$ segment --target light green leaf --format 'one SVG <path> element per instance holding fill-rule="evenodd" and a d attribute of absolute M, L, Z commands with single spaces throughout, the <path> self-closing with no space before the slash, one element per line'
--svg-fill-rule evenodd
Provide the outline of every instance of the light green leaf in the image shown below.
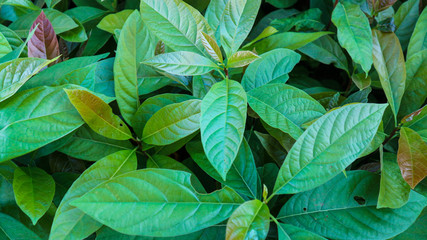
<path fill-rule="evenodd" d="M 204 47 L 207 52 L 212 58 L 218 62 L 223 62 L 223 57 L 220 49 L 218 45 L 214 39 L 206 33 L 202 32 L 202 33 L 200 36 Z"/>
<path fill-rule="evenodd" d="M 250 42 L 243 46 L 243 49 L 248 49 L 255 43 L 276 33 L 279 32 L 278 30 L 271 26 L 268 26 L 254 39 Z"/>
<path fill-rule="evenodd" d="M 396 28 L 395 32 L 399 40 L 403 50 L 406 50 L 407 46 L 415 27 L 420 12 L 419 8 L 420 4 L 420 0 L 410 0 L 402 3 L 394 16 L 394 21 Z"/>
<path fill-rule="evenodd" d="M 292 86 L 280 83 L 268 84 L 252 90 L 248 92 L 248 102 L 252 109 L 269 125 L 291 135 L 296 140 L 303 132 L 301 128 L 302 124 L 313 120 L 320 117 L 326 112 L 322 105 L 316 101 L 305 92 Z M 267 98 L 264 96 L 270 96 Z"/>
<path fill-rule="evenodd" d="M 358 4 L 347 2 L 342 3 L 338 3 L 332 13 L 332 21 L 337 28 L 338 33 L 338 38 L 340 45 L 344 47 L 348 52 L 353 60 L 355 62 L 361 65 L 363 70 L 367 75 L 373 63 L 372 56 L 372 39 L 371 30 L 368 19 L 360 8 Z"/>
<path fill-rule="evenodd" d="M 194 190 L 190 180 L 191 174 L 180 171 L 160 169 L 143 169 L 124 174 L 108 181 L 85 194 L 84 196 L 71 203 L 101 223 L 110 227 L 117 231 L 127 234 L 136 235 L 142 235 L 160 237 L 175 236 L 178 231 L 181 235 L 194 232 L 221 222 L 229 217 L 234 210 L 243 202 L 242 198 L 232 190 L 227 188 L 208 194 L 200 194 Z M 113 197 L 116 192 L 121 192 L 120 198 Z M 141 214 L 127 214 L 130 212 L 138 212 Z M 116 221 L 119 217 L 123 221 Z M 208 212 L 216 214 L 205 214 Z"/>
<path fill-rule="evenodd" d="M 260 87 L 266 84 L 271 83 L 284 83 L 289 79 L 288 74 L 300 60 L 300 55 L 292 50 L 286 49 L 276 49 L 260 55 L 261 59 L 256 60 L 248 66 L 242 79 L 242 85 L 245 90 L 249 91 L 255 88 Z"/>
<path fill-rule="evenodd" d="M 409 59 L 414 55 L 419 52 L 424 50 L 427 49 L 427 28 L 425 27 L 427 23 L 427 10 L 425 9 L 424 9 L 419 17 L 414 30 L 410 39 L 407 52 L 406 58 Z"/>
<path fill-rule="evenodd" d="M 41 59 L 35 58 L 20 58 L 11 61 L 0 64 L 0 85 L 2 86 L 0 89 L 0 102 L 10 97 L 18 91 L 21 86 L 33 76 L 48 65 L 48 64 L 57 60 L 57 58 L 50 60 Z"/>
<path fill-rule="evenodd" d="M 115 13 L 110 14 L 106 16 L 99 22 L 97 26 L 98 28 L 110 33 L 113 34 L 116 29 L 120 29 L 121 30 L 124 26 L 125 23 L 128 18 L 134 11 L 129 9 L 127 9 L 122 11 Z M 143 27 L 141 26 L 143 25 L 139 26 L 137 27 Z M 130 40 L 132 39 L 127 39 Z"/>
<path fill-rule="evenodd" d="M 61 32 L 60 37 L 63 39 L 69 42 L 83 42 L 87 40 L 88 38 L 84 27 L 81 22 L 80 23 L 77 19 L 73 18 L 74 22 L 79 26 L 73 29 L 62 33 Z"/>
<path fill-rule="evenodd" d="M 261 0 L 230 0 L 226 3 L 224 11 L 220 20 L 221 45 L 222 45 L 227 57 L 230 58 L 240 47 L 248 35 L 254 23 L 260 7 Z"/>
<path fill-rule="evenodd" d="M 41 238 L 17 220 L 3 213 L 0 213 L 0 237 L 1 239 L 10 240 L 22 239 L 31 240 L 41 240 Z"/>
<path fill-rule="evenodd" d="M 239 82 L 226 79 L 214 85 L 202 101 L 200 122 L 201 136 L 203 147 L 209 160 L 225 181 L 227 173 L 231 167 L 242 141 L 246 122 L 247 102 L 247 96 Z"/>
<path fill-rule="evenodd" d="M 397 116 L 400 106 L 401 100 L 405 90 L 406 72 L 405 61 L 401 47 L 398 39 L 394 33 L 384 33 L 374 29 L 372 33 L 373 37 L 373 62 L 376 70 L 377 70 L 381 83 L 383 89 L 386 95 L 387 99 L 394 114 L 396 123 Z"/>
<path fill-rule="evenodd" d="M 0 32 L 0 58 L 1 58 L 12 51 L 12 50 L 11 46 L 10 46 L 7 38 Z"/>
<path fill-rule="evenodd" d="M 286 194 L 295 193 L 308 190 L 321 185 L 329 180 L 341 172 L 351 163 L 358 158 L 369 145 L 376 133 L 387 104 L 360 104 L 350 104 L 332 111 L 315 121 L 298 139 L 289 152 L 281 168 L 275 184 L 274 192 L 280 194 Z M 306 180 L 311 178 L 311 182 Z"/>
<path fill-rule="evenodd" d="M 275 34 L 264 39 L 253 45 L 255 49 L 259 54 L 268 52 L 277 48 L 285 48 L 293 50 L 300 48 L 313 41 L 317 39 L 331 33 L 329 32 L 285 32 L 281 33 Z"/>
<path fill-rule="evenodd" d="M 211 27 L 214 33 L 220 32 L 219 31 L 220 25 L 227 3 L 231 0 L 213 0 L 212 2 L 211 0 L 206 10 L 205 17 L 207 21 Z"/>
<path fill-rule="evenodd" d="M 270 222 L 270 212 L 268 206 L 264 203 L 256 199 L 244 203 L 237 208 L 230 217 L 227 223 L 226 236 L 226 240 L 234 240 L 257 239 L 265 239 L 268 233 Z"/>
<path fill-rule="evenodd" d="M 280 223 L 279 222 L 278 229 L 279 240 L 301 240 L 305 239 L 316 240 L 326 240 L 326 239 L 312 232 L 306 230 L 302 228 L 297 227 L 293 225 Z"/>
<path fill-rule="evenodd" d="M 24 8 L 36 11 L 41 9 L 35 5 L 29 0 L 7 0 L 2 2 L 2 5 L 7 5 Z"/>
<path fill-rule="evenodd" d="M 379 189 L 379 176 L 373 173 L 362 171 L 349 171 L 345 177 L 343 173 L 325 184 L 312 190 L 294 195 L 281 209 L 277 218 L 282 221 L 305 229 L 331 239 L 388 239 L 405 230 L 413 223 L 426 205 L 426 199 L 422 196 L 412 191 L 409 202 L 401 208 L 395 209 L 376 209 Z"/>
<path fill-rule="evenodd" d="M 243 67 L 247 65 L 260 58 L 258 55 L 250 51 L 239 51 L 235 53 L 232 56 L 228 58 L 227 63 L 227 67 L 230 68 L 234 68 Z"/>
<path fill-rule="evenodd" d="M 18 58 L 22 55 L 20 54 L 27 56 L 27 44 L 29 40 L 30 40 L 37 29 L 38 28 L 34 28 L 28 35 L 26 40 L 16 48 L 12 51 L 7 54 L 1 58 L 0 59 L 0 63 L 1 63 L 7 62 Z M 14 33 L 15 34 L 12 30 L 8 29 Z M 18 37 L 21 41 L 22 43 L 22 40 Z"/>
<path fill-rule="evenodd" d="M 159 145 L 167 145 L 175 142 L 197 131 L 200 127 L 200 111 L 201 100 L 195 99 L 193 100 L 189 100 L 179 103 L 173 103 L 162 108 L 153 115 L 148 121 L 144 128 L 142 140 L 148 144 Z"/>
<path fill-rule="evenodd" d="M 54 196 L 55 190 L 55 183 L 52 177 L 43 170 L 39 168 L 33 167 L 27 167 L 23 168 L 16 168 L 14 173 L 13 186 L 14 193 L 16 201 L 21 210 L 32 220 L 34 226 L 40 218 L 46 213 L 50 206 L 52 202 Z"/>
<path fill-rule="evenodd" d="M 103 225 L 70 204 L 69 203 L 76 199 L 77 199 L 106 181 L 120 175 L 137 169 L 137 160 L 135 150 L 124 150 L 110 155 L 98 161 L 82 173 L 82 174 L 72 185 L 62 200 L 56 212 L 54 220 L 52 225 L 51 234 L 49 239 L 53 240 L 66 239 L 84 239 L 90 235 Z"/>

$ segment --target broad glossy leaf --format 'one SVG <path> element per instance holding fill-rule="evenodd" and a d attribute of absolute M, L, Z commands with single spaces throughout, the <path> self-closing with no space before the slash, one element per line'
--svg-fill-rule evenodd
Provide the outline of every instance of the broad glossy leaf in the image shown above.
<path fill-rule="evenodd" d="M 37 28 L 34 34 L 31 38 L 28 43 L 28 56 L 33 57 L 45 59 L 54 59 L 60 55 L 59 46 L 56 34 L 50 21 L 46 17 L 43 10 L 36 19 L 32 25 L 30 31 L 31 31 L 35 28 Z"/>
<path fill-rule="evenodd" d="M 346 56 L 339 45 L 334 39 L 327 35 L 326 35 L 300 48 L 299 47 L 299 51 L 312 58 L 316 60 L 325 64 L 333 64 L 338 68 L 342 69 L 349 73 L 347 60 Z"/>
<path fill-rule="evenodd" d="M 398 164 L 396 155 L 392 153 L 385 152 L 381 159 L 381 179 L 378 200 L 377 208 L 399 208 L 405 205 L 409 198 L 410 191 L 410 187 L 403 178 Z"/>
<path fill-rule="evenodd" d="M 202 32 L 202 35 L 200 35 L 202 42 L 203 45 L 208 54 L 215 60 L 222 63 L 223 61 L 223 57 L 220 49 L 218 45 L 214 39 L 206 33 Z"/>
<path fill-rule="evenodd" d="M 292 86 L 280 83 L 275 84 L 268 84 L 252 90 L 248 92 L 248 102 L 252 109 L 269 125 L 291 135 L 296 140 L 302 133 L 301 124 L 311 121 L 322 116 L 326 111 L 319 103 L 303 91 Z M 267 98 L 264 96 L 271 96 Z"/>
<path fill-rule="evenodd" d="M 219 68 L 216 64 L 207 58 L 203 56 L 196 53 L 183 51 L 167 53 L 155 56 L 153 58 L 143 61 L 144 64 L 155 67 L 159 69 L 167 72 L 172 74 L 186 76 L 198 75 L 202 75 Z"/>
<path fill-rule="evenodd" d="M 226 236 L 226 240 L 234 240 L 257 239 L 265 239 L 268 233 L 270 222 L 270 212 L 268 206 L 264 203 L 259 200 L 255 199 L 244 203 L 237 208 L 230 217 L 227 223 Z"/>
<path fill-rule="evenodd" d="M 216 34 L 219 33 L 220 24 L 224 13 L 225 8 L 227 4 L 230 0 L 213 0 L 215 1 L 210 1 L 210 2 L 206 10 L 205 16 L 206 20 L 209 24 L 216 35 L 214 36 L 220 36 Z M 218 40 L 220 40 L 219 37 Z"/>
<path fill-rule="evenodd" d="M 331 179 L 342 171 L 351 163 L 359 157 L 369 145 L 376 133 L 387 104 L 350 104 L 332 111 L 315 121 L 298 139 L 289 152 L 281 168 L 275 184 L 274 193 L 285 194 L 295 193 L 308 190 L 321 185 Z"/>
<path fill-rule="evenodd" d="M 395 32 L 402 46 L 403 50 L 406 50 L 407 46 L 416 24 L 417 20 L 419 16 L 419 12 L 420 0 L 410 0 L 402 3 L 394 16 L 394 21 L 396 28 Z"/>
<path fill-rule="evenodd" d="M 43 170 L 39 168 L 33 167 L 26 167 L 24 168 L 16 168 L 14 173 L 13 186 L 14 193 L 16 201 L 21 210 L 27 214 L 31 219 L 34 226 L 37 222 L 47 211 L 52 202 L 54 196 L 55 190 L 55 183 L 52 177 Z"/>
<path fill-rule="evenodd" d="M 427 143 L 423 141 L 421 137 L 418 133 L 411 129 L 406 127 L 402 127 L 400 131 L 399 146 L 397 157 L 399 166 L 401 170 L 402 175 L 406 182 L 413 188 L 422 180 L 427 176 Z"/>
<path fill-rule="evenodd" d="M 214 85 L 202 101 L 200 122 L 201 136 L 203 147 L 210 162 L 219 173 L 224 180 L 226 180 L 227 173 L 231 167 L 242 141 L 246 122 L 247 102 L 247 96 L 240 83 L 233 80 L 226 79 Z"/>
<path fill-rule="evenodd" d="M 173 103 L 162 108 L 153 115 L 148 121 L 144 128 L 142 139 L 145 143 L 156 145 L 167 145 L 175 142 L 197 131 L 200 127 L 200 111 L 201 100 L 195 99 L 193 100 L 189 100 L 179 103 Z"/>
<path fill-rule="evenodd" d="M 424 9 L 419 17 L 414 30 L 410 39 L 407 51 L 407 56 L 406 54 L 407 59 L 409 59 L 413 56 L 419 52 L 424 50 L 427 49 L 427 28 L 425 27 L 427 23 L 427 10 L 425 9 Z"/>
<path fill-rule="evenodd" d="M 91 167 L 84 171 L 80 177 L 74 182 L 64 197 L 56 212 L 51 231 L 50 239 L 84 239 L 100 228 L 103 225 L 98 222 L 80 210 L 70 205 L 69 203 L 76 199 L 77 199 L 106 181 L 120 175 L 137 169 L 137 159 L 135 154 L 135 150 L 124 150 L 110 155 L 94 163 Z"/>
<path fill-rule="evenodd" d="M 65 13 L 70 16 L 77 19 L 77 20 L 83 24 L 99 18 L 105 15 L 106 11 L 93 7 L 86 6 L 83 6 L 79 7 L 71 8 L 64 12 Z"/>
<path fill-rule="evenodd" d="M 282 221 L 313 232 L 328 238 L 337 239 L 388 239 L 407 229 L 416 219 L 426 205 L 426 199 L 422 196 L 412 191 L 409 202 L 401 208 L 395 209 L 389 209 L 385 208 L 381 209 L 376 209 L 379 187 L 379 176 L 373 173 L 362 171 L 349 171 L 345 177 L 343 173 L 325 184 L 312 190 L 294 195 L 282 208 L 277 218 Z"/>
<path fill-rule="evenodd" d="M 29 34 L 26 40 L 20 45 L 12 51 L 7 54 L 1 58 L 0 59 L 0 63 L 2 63 L 10 61 L 18 58 L 22 55 L 28 55 L 23 53 L 26 51 L 28 41 L 30 40 L 36 30 L 37 29 L 33 29 Z"/>
<path fill-rule="evenodd" d="M 203 145 L 199 142 L 190 142 L 186 145 L 186 149 L 190 155 L 193 160 L 198 164 L 200 168 L 213 178 L 219 182 L 243 194 L 252 198 L 257 198 L 257 185 L 258 177 L 257 177 L 255 161 L 251 150 L 249 145 L 246 140 L 243 140 L 238 153 L 230 169 L 227 174 L 225 182 L 222 178 L 220 174 L 209 161 L 206 156 L 203 149 Z"/>
<path fill-rule="evenodd" d="M 230 68 L 234 68 L 243 67 L 247 65 L 260 58 L 258 55 L 253 52 L 249 51 L 239 51 L 235 53 L 230 57 L 228 58 L 227 63 L 227 67 Z"/>
<path fill-rule="evenodd" d="M 200 194 L 195 192 L 190 180 L 191 174 L 180 171 L 160 169 L 142 169 L 118 176 L 97 187 L 71 203 L 100 222 L 122 233 L 134 235 L 144 235 L 162 237 L 175 236 L 177 232 L 181 234 L 188 234 L 218 223 L 228 218 L 231 214 L 243 201 L 241 197 L 231 189 L 227 188 L 208 194 Z M 112 193 L 120 191 L 121 195 L 116 198 Z M 135 211 L 141 214 L 127 214 L 131 211 Z M 148 190 L 153 194 L 146 194 Z M 116 221 L 119 217 L 123 221 Z M 206 214 L 212 212 L 216 214 Z"/>
<path fill-rule="evenodd" d="M 363 70 L 367 75 L 373 63 L 372 56 L 372 39 L 371 30 L 368 19 L 360 8 L 359 5 L 347 2 L 342 3 L 338 3 L 332 13 L 332 21 L 338 29 L 338 38 L 340 45 L 344 47 L 348 52 L 353 60 L 355 62 L 361 65 Z"/>
<path fill-rule="evenodd" d="M 138 11 L 134 11 L 129 17 L 122 29 L 118 44 L 117 53 L 114 64 L 114 70 L 115 92 L 120 111 L 125 120 L 129 123 L 131 123 L 131 118 L 136 112 L 140 104 L 139 100 L 138 83 L 138 76 L 140 63 L 145 59 L 154 55 L 153 41 L 155 41 L 152 35 L 149 34 L 146 26 L 144 26 Z"/>
<path fill-rule="evenodd" d="M 395 240 L 416 240 L 421 239 L 425 237 L 425 230 L 427 226 L 427 209 L 425 208 L 419 216 L 417 220 L 407 229 L 402 233 L 392 238 Z"/>
<path fill-rule="evenodd" d="M 325 238 L 321 237 L 321 236 L 314 233 L 306 230 L 302 228 L 297 227 L 293 225 L 287 224 L 279 223 L 278 228 L 278 232 L 279 240 L 301 240 L 305 239 L 316 240 L 325 240 Z"/>
<path fill-rule="evenodd" d="M 41 240 L 41 238 L 17 220 L 3 213 L 0 213 L 0 235 L 1 239 L 10 240 L 20 239 L 37 240 Z"/>
<path fill-rule="evenodd" d="M 11 46 L 10 46 L 8 41 L 6 37 L 0 32 L 0 58 L 11 52 L 12 50 Z"/>
<path fill-rule="evenodd" d="M 100 98 L 93 94 L 87 91 L 83 90 L 73 90 L 65 89 L 65 93 L 66 92 L 70 101 L 74 106 L 80 114 L 84 121 L 96 132 L 101 135 L 111 139 L 120 140 L 124 140 L 131 139 L 132 135 L 129 129 L 126 125 L 120 118 L 112 112 L 112 108 Z"/>
<path fill-rule="evenodd" d="M 54 60 L 49 61 L 44 59 L 32 58 L 21 58 L 0 64 L 0 82 L 2 87 L 0 89 L 0 102 L 10 97 L 17 92 L 22 85 L 41 70 Z"/>
<path fill-rule="evenodd" d="M 288 49 L 276 49 L 260 55 L 261 58 L 255 61 L 248 66 L 242 79 L 242 84 L 243 88 L 247 91 L 251 90 L 269 83 L 284 83 L 289 79 L 288 74 L 293 68 L 300 60 L 300 55 L 293 51 Z"/>
<path fill-rule="evenodd" d="M 394 33 L 384 33 L 374 29 L 372 33 L 373 37 L 373 62 L 380 78 L 381 84 L 391 108 L 395 116 L 395 120 L 396 120 L 400 105 L 401 100 L 405 90 L 406 72 L 405 62 L 401 46 L 400 45 L 399 40 Z"/>
<path fill-rule="evenodd" d="M 135 11 L 128 9 L 115 13 L 110 14 L 106 16 L 101 20 L 97 26 L 98 28 L 110 33 L 114 34 L 114 30 L 118 29 L 122 29 L 128 17 Z M 143 26 L 138 26 L 141 27 Z M 127 39 L 130 40 L 132 39 Z"/>
<path fill-rule="evenodd" d="M 259 8 L 260 8 L 261 0 L 229 0 L 226 4 L 220 22 L 221 44 L 228 58 L 232 56 L 239 48 L 248 35 L 255 21 Z"/>

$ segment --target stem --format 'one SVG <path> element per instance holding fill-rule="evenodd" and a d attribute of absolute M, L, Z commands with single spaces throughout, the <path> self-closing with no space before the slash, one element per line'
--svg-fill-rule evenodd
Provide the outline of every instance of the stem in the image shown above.
<path fill-rule="evenodd" d="M 333 11 L 337 5 L 339 1 L 340 0 L 335 0 L 335 1 L 332 11 L 333 13 Z M 326 31 L 329 30 L 330 27 L 332 23 L 332 20 L 330 20 L 326 29 Z"/>
<path fill-rule="evenodd" d="M 274 191 L 267 199 L 265 202 L 267 204 L 272 198 L 273 197 L 274 197 L 277 192 L 278 191 Z"/>
<path fill-rule="evenodd" d="M 224 70 L 227 80 L 229 77 L 228 69 L 226 68 L 224 68 Z"/>
<path fill-rule="evenodd" d="M 387 139 L 386 138 L 382 144 L 383 146 L 387 143 L 393 138 L 395 134 L 400 128 L 400 126 L 396 126 L 398 127 L 395 127 Z"/>
<path fill-rule="evenodd" d="M 223 71 L 218 70 L 217 72 L 220 74 L 223 79 L 227 78 L 226 77 L 222 72 Z"/>

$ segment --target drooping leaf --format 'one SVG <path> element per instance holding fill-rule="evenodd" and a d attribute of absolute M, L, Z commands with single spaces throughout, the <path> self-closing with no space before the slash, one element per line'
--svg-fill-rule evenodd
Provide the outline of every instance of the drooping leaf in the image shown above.
<path fill-rule="evenodd" d="M 295 193 L 308 190 L 321 185 L 331 179 L 342 171 L 351 163 L 358 158 L 369 145 L 376 133 L 384 112 L 387 105 L 383 104 L 350 104 L 332 111 L 315 121 L 298 139 L 289 152 L 280 170 L 279 175 L 275 183 L 274 192 L 280 194 L 284 194 Z"/>
<path fill-rule="evenodd" d="M 21 210 L 27 215 L 29 216 L 34 226 L 40 218 L 45 214 L 52 202 L 54 196 L 55 190 L 55 183 L 52 177 L 43 170 L 39 168 L 33 167 L 27 167 L 23 168 L 16 168 L 14 173 L 13 188 L 16 201 Z"/>
<path fill-rule="evenodd" d="M 223 57 L 220 49 L 218 45 L 214 39 L 206 33 L 202 32 L 202 35 L 200 35 L 202 42 L 203 45 L 208 54 L 215 60 L 222 63 L 223 61 Z"/>
<path fill-rule="evenodd" d="M 411 129 L 406 127 L 402 127 L 400 131 L 399 146 L 397 157 L 399 166 L 401 170 L 402 175 L 406 182 L 413 188 L 422 180 L 427 176 L 427 143 L 423 141 L 423 140 L 418 133 Z"/>
<path fill-rule="evenodd" d="M 200 110 L 201 100 L 195 99 L 193 100 L 189 100 L 179 103 L 173 103 L 162 108 L 153 115 L 148 121 L 144 128 L 142 139 L 145 143 L 156 145 L 167 145 L 175 142 L 197 131 L 200 127 Z"/>
<path fill-rule="evenodd" d="M 226 236 L 226 240 L 234 240 L 257 239 L 265 239 L 268 233 L 270 222 L 270 212 L 268 206 L 264 203 L 256 199 L 244 203 L 237 208 L 230 217 L 227 223 Z"/>
<path fill-rule="evenodd" d="M 243 88 L 247 91 L 251 90 L 255 88 L 260 87 L 268 83 L 285 83 L 288 79 L 288 74 L 299 61 L 300 59 L 300 55 L 293 51 L 288 49 L 276 49 L 260 55 L 261 58 L 255 61 L 248 66 L 242 79 L 242 84 Z"/>
<path fill-rule="evenodd" d="M 97 26 L 98 28 L 110 33 L 113 34 L 116 29 L 122 29 L 125 23 L 128 18 L 134 11 L 127 9 L 122 11 L 115 13 L 110 14 L 106 16 L 99 22 Z M 141 27 L 143 26 L 138 26 Z M 127 39 L 130 40 L 132 39 Z"/>
<path fill-rule="evenodd" d="M 416 24 L 417 20 L 419 16 L 419 12 L 420 0 L 410 0 L 403 3 L 399 8 L 394 16 L 394 22 L 396 26 L 395 32 L 399 40 L 403 50 L 406 50 L 409 41 Z"/>
<path fill-rule="evenodd" d="M 80 114 L 84 121 L 96 132 L 101 135 L 111 139 L 120 140 L 127 140 L 133 138 L 131 133 L 129 129 L 123 121 L 116 115 L 112 111 L 111 107 L 100 98 L 93 94 L 87 91 L 83 90 L 73 90 L 65 89 L 65 93 L 66 92 L 70 101 L 74 106 Z"/>
<path fill-rule="evenodd" d="M 80 210 L 70 205 L 70 202 L 81 197 L 86 193 L 108 180 L 125 173 L 136 170 L 137 166 L 137 159 L 135 154 L 135 150 L 124 150 L 110 155 L 98 161 L 85 171 L 82 174 L 73 184 L 65 195 L 56 212 L 49 239 L 84 239 L 100 228 L 103 225 L 98 222 Z"/>
<path fill-rule="evenodd" d="M 30 230 L 24 225 L 17 220 L 3 213 L 0 213 L 0 236 L 2 239 L 9 240 L 21 239 L 36 240 L 41 240 L 41 238 L 36 234 L 32 231 Z"/>
<path fill-rule="evenodd" d="M 345 177 L 343 173 L 325 184 L 307 192 L 300 193 L 292 197 L 282 208 L 277 218 L 282 221 L 313 232 L 328 238 L 337 239 L 388 239 L 402 232 L 410 226 L 416 219 L 426 205 L 426 199 L 413 191 L 408 203 L 401 208 L 393 209 L 384 208 L 380 209 L 376 209 L 379 187 L 379 176 L 373 173 L 362 171 L 349 171 Z"/>
<path fill-rule="evenodd" d="M 377 30 L 373 30 L 373 61 L 375 68 L 377 71 L 383 88 L 396 120 L 400 105 L 401 100 L 405 90 L 406 73 L 405 62 L 401 46 L 400 45 L 399 40 L 394 33 L 384 33 Z"/>
<path fill-rule="evenodd" d="M 202 101 L 200 123 L 201 135 L 203 147 L 210 162 L 219 173 L 224 180 L 226 180 L 227 173 L 231 167 L 243 138 L 246 120 L 247 104 L 247 96 L 240 83 L 233 80 L 226 79 L 214 85 Z"/>
<path fill-rule="evenodd" d="M 291 135 L 296 140 L 303 132 L 301 128 L 302 124 L 313 120 L 322 116 L 326 111 L 320 104 L 303 91 L 289 85 L 278 83 L 276 84 L 268 84 L 252 90 L 248 92 L 248 102 L 252 109 L 269 125 Z M 267 95 L 271 97 L 266 98 Z"/>
<path fill-rule="evenodd" d="M 243 67 L 247 65 L 260 58 L 258 55 L 250 51 L 239 51 L 235 53 L 232 56 L 228 58 L 227 63 L 227 67 L 230 68 L 234 68 Z"/>
<path fill-rule="evenodd" d="M 73 201 L 72 204 L 102 223 L 120 232 L 135 235 L 145 235 L 161 237 L 175 236 L 177 232 L 181 234 L 187 234 L 218 223 L 228 218 L 231 214 L 243 201 L 241 197 L 232 190 L 227 188 L 208 194 L 200 194 L 194 191 L 190 181 L 191 174 L 180 171 L 160 169 L 142 169 L 118 176 L 100 185 L 87 193 L 82 197 Z M 113 197 L 112 193 L 118 191 L 122 192 L 120 198 Z M 136 211 L 141 214 L 127 214 L 131 211 Z M 208 212 L 214 212 L 217 214 L 205 214 Z M 153 194 L 146 194 L 147 190 Z M 118 218 L 123 221 L 114 221 Z"/>
<path fill-rule="evenodd" d="M 326 239 L 312 232 L 306 230 L 302 228 L 297 227 L 293 225 L 280 223 L 279 222 L 278 229 L 279 240 L 295 240 L 302 239 L 320 240 L 324 240 Z"/>
<path fill-rule="evenodd" d="M 353 60 L 355 62 L 361 65 L 363 70 L 367 75 L 373 63 L 372 56 L 372 39 L 371 30 L 368 19 L 360 8 L 359 4 L 355 4 L 348 2 L 338 3 L 332 13 L 332 21 L 338 29 L 338 38 L 340 45 L 344 47 L 348 52 Z"/>
<path fill-rule="evenodd" d="M 414 30 L 410 39 L 408 47 L 407 52 L 406 58 L 409 59 L 413 56 L 419 52 L 424 50 L 427 49 L 427 29 L 425 26 L 427 23 L 427 10 L 425 9 L 424 9 L 419 17 Z"/>

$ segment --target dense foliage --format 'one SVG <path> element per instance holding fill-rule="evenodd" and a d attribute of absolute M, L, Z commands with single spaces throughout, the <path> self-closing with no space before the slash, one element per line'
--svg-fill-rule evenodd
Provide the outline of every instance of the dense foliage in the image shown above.
<path fill-rule="evenodd" d="M 0 239 L 94 239 L 98 240 L 119 239 L 206 239 L 248 240 L 257 239 L 427 239 L 427 109 L 426 105 L 427 89 L 427 11 L 422 0 L 136 0 L 0 0 L 0 229 Z"/>

